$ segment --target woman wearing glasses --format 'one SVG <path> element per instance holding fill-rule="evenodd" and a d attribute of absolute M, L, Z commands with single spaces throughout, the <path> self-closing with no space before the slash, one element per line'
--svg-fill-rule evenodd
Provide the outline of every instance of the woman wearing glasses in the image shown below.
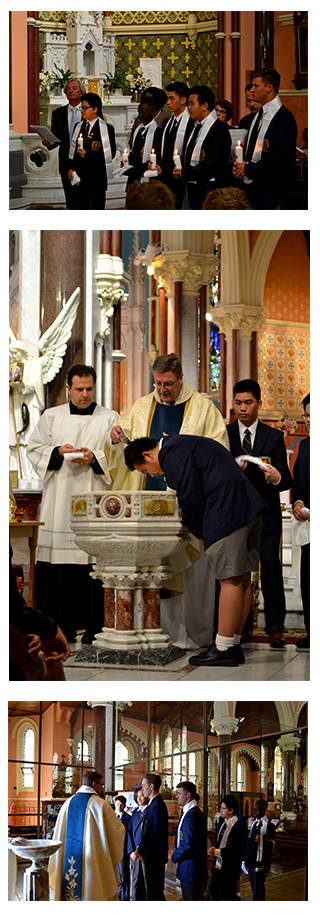
<path fill-rule="evenodd" d="M 105 193 L 113 174 L 112 161 L 116 152 L 115 135 L 113 127 L 105 122 L 102 110 L 102 101 L 98 94 L 89 92 L 82 96 L 82 120 L 75 128 L 70 147 L 69 156 L 69 169 L 68 174 L 70 181 L 78 183 L 78 202 L 77 209 L 90 210 L 96 210 L 105 209 Z"/>

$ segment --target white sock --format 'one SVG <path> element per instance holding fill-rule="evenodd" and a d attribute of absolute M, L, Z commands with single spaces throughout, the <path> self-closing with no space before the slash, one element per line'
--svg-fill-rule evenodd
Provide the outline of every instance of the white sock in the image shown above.
<path fill-rule="evenodd" d="M 231 644 L 234 646 L 236 645 L 240 645 L 241 639 L 241 635 L 235 634 L 234 633 L 233 639 Z"/>
<path fill-rule="evenodd" d="M 217 633 L 216 638 L 216 646 L 218 650 L 223 651 L 229 648 L 233 643 L 233 641 L 231 637 L 226 637 L 222 636 Z"/>

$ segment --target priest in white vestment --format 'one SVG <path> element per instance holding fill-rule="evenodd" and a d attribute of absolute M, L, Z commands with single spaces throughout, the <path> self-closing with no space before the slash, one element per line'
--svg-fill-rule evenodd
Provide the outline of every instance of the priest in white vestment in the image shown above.
<path fill-rule="evenodd" d="M 59 812 L 55 827 L 53 839 L 61 841 L 63 845 L 49 860 L 49 883 L 54 892 L 54 900 L 63 901 L 105 901 L 118 900 L 117 890 L 119 882 L 117 864 L 122 860 L 125 838 L 125 829 L 110 806 L 101 796 L 103 785 L 101 773 L 94 772 L 84 774 L 82 784 L 75 794 L 64 802 Z"/>
<path fill-rule="evenodd" d="M 124 436 L 131 440 L 145 436 L 160 439 L 163 434 L 190 434 L 214 439 L 229 450 L 229 439 L 224 421 L 218 409 L 208 397 L 195 391 L 184 378 L 179 358 L 173 353 L 157 357 L 152 367 L 154 382 L 154 391 L 134 402 L 130 411 L 115 424 L 108 433 L 105 446 L 105 452 L 114 490 L 166 490 L 164 477 L 147 477 L 137 471 L 131 473 L 124 463 L 123 450 L 125 446 Z M 212 627 L 216 585 L 213 569 L 198 541 L 193 540 L 189 548 L 189 559 L 195 564 L 186 571 L 184 577 L 185 591 L 174 597 L 161 600 L 161 625 L 164 631 L 169 634 L 174 644 L 182 648 L 198 648 L 212 642 Z M 169 587 L 179 590 L 177 581 Z M 180 591 L 184 589 L 179 577 Z"/>
<path fill-rule="evenodd" d="M 40 519 L 45 524 L 39 528 L 36 569 L 36 606 L 55 619 L 70 642 L 76 639 L 76 629 L 85 628 L 84 641 L 90 643 L 94 635 L 103 625 L 103 584 L 89 577 L 95 559 L 77 547 L 70 525 L 70 513 L 69 508 L 71 495 L 110 489 L 112 482 L 103 448 L 106 431 L 118 420 L 118 413 L 94 403 L 94 388 L 96 377 L 94 368 L 78 364 L 68 371 L 68 403 L 48 409 L 43 413 L 30 438 L 27 454 L 39 478 L 44 481 Z"/>

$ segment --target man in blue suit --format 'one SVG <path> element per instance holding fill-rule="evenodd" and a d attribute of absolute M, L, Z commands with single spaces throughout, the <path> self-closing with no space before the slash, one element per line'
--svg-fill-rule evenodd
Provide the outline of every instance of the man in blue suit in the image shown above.
<path fill-rule="evenodd" d="M 189 781 L 178 783 L 176 797 L 179 805 L 183 809 L 177 832 L 176 848 L 171 858 L 173 862 L 177 864 L 177 877 L 180 881 L 184 901 L 196 901 L 203 900 L 204 886 L 207 874 L 207 838 L 206 819 L 197 802 L 197 792 L 195 784 Z"/>
<path fill-rule="evenodd" d="M 129 856 L 127 850 L 127 837 L 128 827 L 132 817 L 125 811 L 126 803 L 126 798 L 122 795 L 117 795 L 114 800 L 116 813 L 118 818 L 125 828 L 126 834 L 125 838 L 123 858 L 117 867 L 119 875 L 120 883 L 118 887 L 118 894 L 119 900 L 128 901 L 130 900 L 130 873 Z"/>
<path fill-rule="evenodd" d="M 131 901 L 146 901 L 146 889 L 143 870 L 143 861 L 135 858 L 135 852 L 137 847 L 141 841 L 142 829 L 146 809 L 149 803 L 149 799 L 144 794 L 140 788 L 134 796 L 138 806 L 132 813 L 130 822 L 127 831 L 127 851 L 131 859 Z"/>
<path fill-rule="evenodd" d="M 179 435 L 163 437 L 160 441 L 149 438 L 141 438 L 131 442 L 124 451 L 125 462 L 129 468 L 155 475 L 164 472 L 168 486 L 176 491 L 185 524 L 196 537 L 203 540 L 205 550 L 215 567 L 216 577 L 220 582 L 219 614 L 218 633 L 215 640 L 205 652 L 192 656 L 189 660 L 192 665 L 219 666 L 233 667 L 245 661 L 240 642 L 241 632 L 251 606 L 251 571 L 256 570 L 258 562 L 263 501 L 226 448 L 213 440 L 197 436 Z"/>
<path fill-rule="evenodd" d="M 260 552 L 261 574 L 261 585 L 264 601 L 265 627 L 272 649 L 280 649 L 284 648 L 283 632 L 286 613 L 285 598 L 280 557 L 280 542 L 282 531 L 282 522 L 280 500 L 280 492 L 290 489 L 292 485 L 292 477 L 288 467 L 286 450 L 283 432 L 259 421 L 258 412 L 262 404 L 260 386 L 257 381 L 247 378 L 236 383 L 233 390 L 236 420 L 227 426 L 231 454 L 235 457 L 245 455 L 259 458 L 268 464 L 268 472 L 249 461 L 244 461 L 242 465 L 246 476 L 258 491 L 265 504 L 265 511 L 261 534 Z"/>
<path fill-rule="evenodd" d="M 300 442 L 298 455 L 294 465 L 293 474 L 294 482 L 292 492 L 292 504 L 294 517 L 300 524 L 306 521 L 310 521 L 310 436 Z M 301 591 L 306 632 L 307 636 L 298 640 L 295 647 L 300 650 L 310 650 L 310 542 L 306 542 L 301 547 L 301 567 L 300 571 Z M 304 415 L 304 420 L 309 433 L 310 431 L 310 393 L 303 399 Z"/>
<path fill-rule="evenodd" d="M 135 859 L 143 859 L 143 866 L 147 895 L 146 900 L 157 901 L 165 900 L 164 891 L 164 883 L 165 867 L 168 860 L 168 813 L 166 805 L 160 794 L 162 780 L 159 774 L 148 773 L 142 779 L 142 789 L 145 796 L 149 798 L 149 803 L 142 823 L 141 840 L 135 851 Z"/>

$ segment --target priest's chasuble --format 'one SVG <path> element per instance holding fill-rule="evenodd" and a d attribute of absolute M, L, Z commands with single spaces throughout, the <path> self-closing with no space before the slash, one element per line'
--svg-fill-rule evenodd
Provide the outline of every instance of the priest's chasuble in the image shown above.
<path fill-rule="evenodd" d="M 187 381 L 183 379 L 181 391 L 174 405 L 185 404 L 181 426 L 176 433 L 196 435 L 215 439 L 229 450 L 229 442 L 225 424 L 220 413 L 211 400 L 207 397 L 195 391 Z M 153 417 L 157 403 L 162 404 L 158 394 L 156 390 L 137 400 L 128 413 L 120 418 L 118 422 L 127 437 L 131 440 L 150 435 Z M 105 453 L 113 485 L 113 490 L 145 490 L 145 475 L 137 471 L 131 472 L 126 468 L 123 456 L 124 444 L 112 445 L 108 432 L 105 448 Z M 153 488 L 157 488 L 154 484 Z"/>
<path fill-rule="evenodd" d="M 103 448 L 106 434 L 109 428 L 117 423 L 119 418 L 116 412 L 97 405 L 92 415 L 84 414 L 71 414 L 69 404 L 65 404 L 45 411 L 36 426 L 29 441 L 28 456 L 39 478 L 44 481 L 40 518 L 45 523 L 39 530 L 37 553 L 37 561 L 47 562 L 55 564 L 91 564 L 96 560 L 76 546 L 69 522 L 70 514 L 69 508 L 71 495 L 110 489 L 112 481 L 108 471 L 108 467 Z M 69 443 L 76 448 L 87 447 L 93 452 L 102 470 L 101 474 L 96 474 L 91 466 L 81 466 L 64 459 L 60 470 L 49 470 L 48 466 L 53 448 Z"/>
<path fill-rule="evenodd" d="M 117 900 L 118 879 L 117 864 L 122 860 L 125 837 L 125 828 L 118 820 L 111 806 L 98 796 L 93 789 L 87 786 L 81 786 L 77 793 L 65 802 L 60 810 L 55 827 L 54 839 L 62 842 L 60 849 L 49 860 L 49 886 L 54 889 L 54 900 L 65 901 L 102 901 Z"/>

